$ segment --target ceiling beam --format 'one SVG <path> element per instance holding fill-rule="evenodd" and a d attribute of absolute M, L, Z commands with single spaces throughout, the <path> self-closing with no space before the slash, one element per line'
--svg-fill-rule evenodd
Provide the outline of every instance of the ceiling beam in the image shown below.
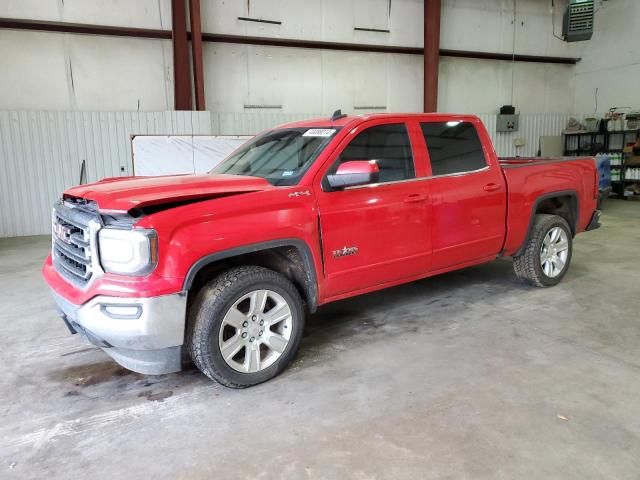
<path fill-rule="evenodd" d="M 412 47 L 318 41 L 222 34 L 202 33 L 203 42 L 256 45 L 347 51 L 417 55 L 424 55 L 424 47 Z M 116 36 L 170 40 L 173 33 L 169 30 L 148 29 L 71 23 L 0 18 L 0 28 L 19 30 L 28 30 L 67 33 L 109 36 Z M 440 49 L 440 56 L 462 58 L 513 61 L 512 53 L 496 53 L 492 52 Z M 515 61 L 524 62 L 545 63 L 571 65 L 577 64 L 581 59 L 573 57 L 526 55 L 515 54 Z"/>

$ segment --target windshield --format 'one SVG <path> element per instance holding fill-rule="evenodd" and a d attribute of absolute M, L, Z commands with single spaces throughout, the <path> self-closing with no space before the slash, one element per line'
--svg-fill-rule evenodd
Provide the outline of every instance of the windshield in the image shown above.
<path fill-rule="evenodd" d="M 220 164 L 209 172 L 215 174 L 247 175 L 264 178 L 273 185 L 278 186 L 295 185 L 321 152 L 335 135 L 339 128 L 290 128 L 269 131 L 254 138 L 241 147 Z"/>

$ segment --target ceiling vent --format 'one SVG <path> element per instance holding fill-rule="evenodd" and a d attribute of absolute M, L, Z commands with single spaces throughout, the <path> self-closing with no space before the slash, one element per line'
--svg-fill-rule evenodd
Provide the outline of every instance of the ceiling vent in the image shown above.
<path fill-rule="evenodd" d="M 594 21 L 594 0 L 571 0 L 570 4 L 567 9 L 564 15 L 563 28 L 563 36 L 566 42 L 573 42 L 589 40 L 592 38 Z"/>

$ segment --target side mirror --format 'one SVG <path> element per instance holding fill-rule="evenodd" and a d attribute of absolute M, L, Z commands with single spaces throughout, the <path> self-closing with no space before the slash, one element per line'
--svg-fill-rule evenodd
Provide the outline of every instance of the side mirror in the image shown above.
<path fill-rule="evenodd" d="M 330 187 L 333 189 L 343 189 L 349 187 L 369 184 L 378 182 L 379 178 L 379 168 L 375 161 L 348 161 L 340 164 L 335 174 L 328 175 L 327 179 Z"/>

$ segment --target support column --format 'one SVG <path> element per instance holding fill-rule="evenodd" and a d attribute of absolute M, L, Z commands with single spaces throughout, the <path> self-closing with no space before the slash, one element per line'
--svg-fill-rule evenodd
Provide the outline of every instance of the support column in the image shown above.
<path fill-rule="evenodd" d="M 185 0 L 172 0 L 172 33 L 174 69 L 174 110 L 192 110 L 190 70 L 189 61 L 188 39 L 186 27 L 186 9 Z"/>
<path fill-rule="evenodd" d="M 438 86 L 438 80 L 440 53 L 441 0 L 424 0 L 424 112 L 437 112 Z"/>
<path fill-rule="evenodd" d="M 203 62 L 202 33 L 200 7 L 200 0 L 189 0 L 190 23 L 191 29 L 192 60 L 193 66 L 193 75 L 195 95 L 195 109 L 201 111 L 205 110 L 205 94 L 204 79 Z"/>

